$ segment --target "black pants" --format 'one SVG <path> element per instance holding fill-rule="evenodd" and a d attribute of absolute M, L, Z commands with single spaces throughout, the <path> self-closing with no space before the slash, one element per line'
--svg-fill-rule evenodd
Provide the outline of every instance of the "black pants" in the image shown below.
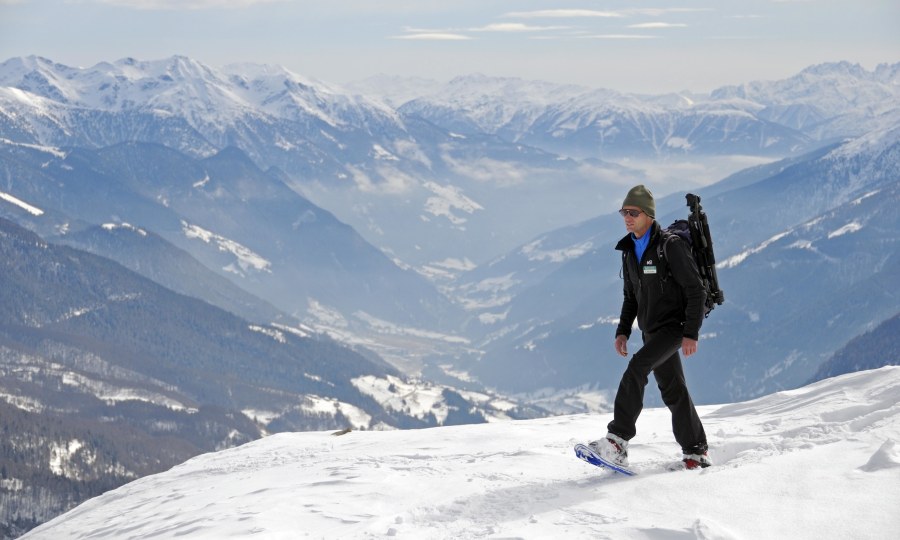
<path fill-rule="evenodd" d="M 706 451 L 707 445 L 706 435 L 687 388 L 679 351 L 682 341 L 681 331 L 664 329 L 651 334 L 643 334 L 644 345 L 631 359 L 625 372 L 622 377 L 614 403 L 614 420 L 607 425 L 610 432 L 626 440 L 632 439 L 636 433 L 636 423 L 643 407 L 644 389 L 648 382 L 649 373 L 653 372 L 662 395 L 663 401 L 672 413 L 673 434 L 685 453 L 701 453 Z"/>

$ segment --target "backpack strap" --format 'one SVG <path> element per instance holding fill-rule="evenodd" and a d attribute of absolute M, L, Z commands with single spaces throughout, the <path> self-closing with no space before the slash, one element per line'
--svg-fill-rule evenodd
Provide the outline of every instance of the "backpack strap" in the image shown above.
<path fill-rule="evenodd" d="M 657 266 L 659 279 L 664 282 L 668 279 L 669 271 L 667 261 L 667 250 L 668 243 L 679 236 L 671 233 L 667 230 L 663 228 L 660 232 L 660 239 L 657 244 Z"/>
<path fill-rule="evenodd" d="M 676 220 L 673 224 L 666 228 L 660 228 L 660 239 L 657 244 L 658 272 L 661 281 L 665 282 L 670 274 L 667 263 L 667 250 L 668 244 L 677 238 L 687 242 L 689 249 L 692 245 L 692 240 L 689 227 L 687 220 Z"/>

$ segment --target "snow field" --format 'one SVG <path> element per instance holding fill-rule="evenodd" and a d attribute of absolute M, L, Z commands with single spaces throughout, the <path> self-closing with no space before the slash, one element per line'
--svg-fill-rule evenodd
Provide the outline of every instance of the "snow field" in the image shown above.
<path fill-rule="evenodd" d="M 894 444 L 900 437 L 900 366 L 844 376 L 744 403 L 701 407 L 715 466 L 701 471 L 667 470 L 681 456 L 670 432 L 670 416 L 666 409 L 645 409 L 630 449 L 631 461 L 640 476 L 629 478 L 595 468 L 575 458 L 572 444 L 603 436 L 610 415 L 580 415 L 406 431 L 278 434 L 233 449 L 199 456 L 166 472 L 138 480 L 85 503 L 26 535 L 29 539 L 98 538 L 385 538 L 444 539 L 487 538 L 754 539 L 896 538 L 900 528 L 900 453 Z"/>

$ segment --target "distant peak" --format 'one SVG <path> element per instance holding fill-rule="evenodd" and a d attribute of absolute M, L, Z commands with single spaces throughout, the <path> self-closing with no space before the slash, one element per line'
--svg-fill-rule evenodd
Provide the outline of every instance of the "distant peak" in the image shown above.
<path fill-rule="evenodd" d="M 829 62 L 813 65 L 808 67 L 801 72 L 803 74 L 828 75 L 835 74 L 847 74 L 859 77 L 868 73 L 860 64 L 847 61 L 840 61 L 838 62 Z"/>

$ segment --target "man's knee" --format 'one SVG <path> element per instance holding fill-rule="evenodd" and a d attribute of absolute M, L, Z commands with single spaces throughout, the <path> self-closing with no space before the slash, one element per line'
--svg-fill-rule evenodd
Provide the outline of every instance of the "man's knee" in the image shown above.
<path fill-rule="evenodd" d="M 630 362 L 625 372 L 625 377 L 632 382 L 641 386 L 646 386 L 648 382 L 651 369 L 638 363 Z"/>
<path fill-rule="evenodd" d="M 676 379 L 671 379 L 666 385 L 658 384 L 663 403 L 668 406 L 672 406 L 678 404 L 683 398 L 687 392 L 686 386 Z"/>

